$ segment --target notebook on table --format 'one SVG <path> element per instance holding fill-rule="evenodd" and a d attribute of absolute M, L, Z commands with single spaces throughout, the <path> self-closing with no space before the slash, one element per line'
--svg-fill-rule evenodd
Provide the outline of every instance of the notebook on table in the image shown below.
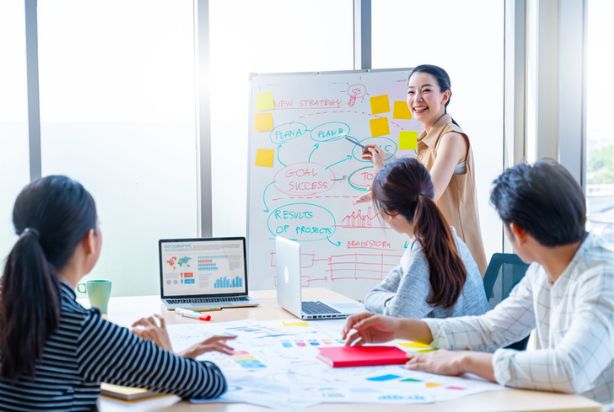
<path fill-rule="evenodd" d="M 278 304 L 284 309 L 300 319 L 310 320 L 327 319 L 341 319 L 345 318 L 351 314 L 363 310 L 362 305 L 357 304 L 348 309 L 345 304 L 343 309 L 336 302 L 316 301 L 303 301 L 302 296 L 301 273 L 301 248 L 299 243 L 279 236 L 276 239 L 276 258 L 277 276 L 276 280 Z"/>
<path fill-rule="evenodd" d="M 198 311 L 214 310 L 224 308 L 258 306 L 257 302 L 248 296 L 248 284 L 245 237 L 227 237 L 221 238 L 160 239 L 159 241 L 160 292 L 162 300 L 167 309 L 183 308 Z"/>
<path fill-rule="evenodd" d="M 394 346 L 342 346 L 340 347 L 321 347 L 317 349 L 321 352 L 318 358 L 333 367 L 371 366 L 405 364 L 409 359 L 406 352 Z"/>
<path fill-rule="evenodd" d="M 151 391 L 147 389 L 141 388 L 136 388 L 124 386 L 115 385 L 106 383 L 101 383 L 101 394 L 107 396 L 119 399 L 126 400 L 135 400 L 142 399 L 154 396 L 159 395 L 159 393 Z"/>

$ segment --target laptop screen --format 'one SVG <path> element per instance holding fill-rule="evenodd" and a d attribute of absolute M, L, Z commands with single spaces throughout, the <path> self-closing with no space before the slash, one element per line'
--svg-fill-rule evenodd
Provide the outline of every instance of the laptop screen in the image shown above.
<path fill-rule="evenodd" d="M 174 297 L 219 296 L 243 295 L 247 294 L 245 238 L 240 237 L 234 238 L 210 238 L 159 240 L 159 248 L 161 293 L 163 298 Z"/>

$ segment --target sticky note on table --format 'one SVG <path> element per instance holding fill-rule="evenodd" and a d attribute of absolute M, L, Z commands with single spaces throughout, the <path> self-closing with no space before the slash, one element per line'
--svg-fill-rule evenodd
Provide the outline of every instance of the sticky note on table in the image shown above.
<path fill-rule="evenodd" d="M 260 111 L 271 110 L 274 108 L 274 102 L 272 92 L 263 92 L 256 95 L 256 109 Z"/>
<path fill-rule="evenodd" d="M 260 113 L 255 115 L 255 129 L 258 131 L 271 131 L 273 128 L 273 117 L 272 113 Z"/>
<path fill-rule="evenodd" d="M 386 381 L 393 380 L 400 378 L 400 376 L 392 374 L 388 374 L 384 375 L 372 377 L 367 378 L 367 380 L 377 382 L 382 382 Z"/>
<path fill-rule="evenodd" d="M 454 386 L 448 386 L 444 389 L 453 390 L 465 390 L 465 388 L 464 387 Z"/>
<path fill-rule="evenodd" d="M 438 383 L 432 382 L 426 382 L 425 385 L 427 388 L 433 388 L 438 387 L 443 385 Z"/>
<path fill-rule="evenodd" d="M 371 110 L 371 114 L 376 114 L 385 113 L 390 111 L 390 107 L 388 95 L 382 95 L 378 96 L 374 96 L 370 98 Z"/>
<path fill-rule="evenodd" d="M 273 165 L 275 150 L 273 149 L 256 149 L 256 160 L 255 162 L 256 166 L 265 167 L 273 167 Z"/>
<path fill-rule="evenodd" d="M 402 342 L 398 344 L 398 346 L 403 348 L 418 349 L 430 349 L 431 347 L 427 344 L 422 343 L 418 342 L 409 341 L 407 342 Z"/>
<path fill-rule="evenodd" d="M 418 132 L 416 131 L 401 131 L 399 134 L 398 150 L 416 150 L 417 146 Z"/>
<path fill-rule="evenodd" d="M 393 119 L 402 119 L 409 120 L 412 118 L 411 113 L 408 107 L 407 102 L 403 101 L 395 101 L 394 104 L 393 115 Z"/>
<path fill-rule="evenodd" d="M 387 116 L 382 118 L 376 118 L 370 120 L 370 124 L 371 136 L 374 137 L 382 136 L 390 134 L 389 124 Z"/>
<path fill-rule="evenodd" d="M 309 322 L 303 321 L 283 321 L 282 324 L 283 326 L 288 327 L 305 327 L 309 326 Z"/>
<path fill-rule="evenodd" d="M 422 380 L 421 379 L 413 378 L 406 378 L 399 381 L 402 382 L 422 382 Z"/>

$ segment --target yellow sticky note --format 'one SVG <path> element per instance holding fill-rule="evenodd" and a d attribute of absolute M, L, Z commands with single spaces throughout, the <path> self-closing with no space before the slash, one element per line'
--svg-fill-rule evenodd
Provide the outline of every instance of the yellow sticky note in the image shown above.
<path fill-rule="evenodd" d="M 272 92 L 261 92 L 263 93 L 259 93 L 256 97 L 256 109 L 260 111 L 268 110 L 272 110 L 274 107 L 274 102 L 272 94 Z"/>
<path fill-rule="evenodd" d="M 393 119 L 404 119 L 408 120 L 412 118 L 412 116 L 407 104 L 407 102 L 403 101 L 395 101 L 394 104 L 393 115 Z"/>
<path fill-rule="evenodd" d="M 255 162 L 256 166 L 265 167 L 273 167 L 274 156 L 275 152 L 274 149 L 256 149 L 256 160 Z"/>
<path fill-rule="evenodd" d="M 282 324 L 283 326 L 288 327 L 305 327 L 309 326 L 309 322 L 303 321 L 283 321 Z"/>
<path fill-rule="evenodd" d="M 370 120 L 370 124 L 371 136 L 374 137 L 382 136 L 390 134 L 388 119 L 387 116 L 383 118 L 375 118 Z"/>
<path fill-rule="evenodd" d="M 376 114 L 385 113 L 390 111 L 390 107 L 388 95 L 382 95 L 378 96 L 374 96 L 370 98 L 371 110 L 372 114 Z"/>
<path fill-rule="evenodd" d="M 430 346 L 426 344 L 418 342 L 409 341 L 407 342 L 402 342 L 397 345 L 404 348 L 419 349 L 430 349 Z"/>
<path fill-rule="evenodd" d="M 272 113 L 262 113 L 260 114 L 256 114 L 255 117 L 255 129 L 258 131 L 271 131 L 273 128 L 273 118 Z"/>
<path fill-rule="evenodd" d="M 401 131 L 399 134 L 398 150 L 416 150 L 417 146 L 418 132 L 416 131 Z"/>
<path fill-rule="evenodd" d="M 432 382 L 426 382 L 425 385 L 427 388 L 433 388 L 438 387 L 443 385 L 438 383 Z"/>

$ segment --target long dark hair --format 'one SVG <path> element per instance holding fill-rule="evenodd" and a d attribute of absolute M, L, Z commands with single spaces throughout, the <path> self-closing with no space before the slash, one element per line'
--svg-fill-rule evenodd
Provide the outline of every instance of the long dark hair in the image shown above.
<path fill-rule="evenodd" d="M 411 72 L 408 78 L 408 82 L 414 73 L 426 73 L 432 75 L 437 81 L 439 88 L 442 93 L 448 90 L 451 92 L 451 81 L 449 76 L 447 72 L 442 68 L 438 66 L 434 65 L 427 64 L 423 64 L 415 67 Z M 447 108 L 451 100 L 451 95 L 444 107 L 444 112 L 447 113 Z M 451 120 L 455 125 L 460 127 L 458 123 L 453 119 Z"/>
<path fill-rule="evenodd" d="M 0 285 L 0 377 L 14 381 L 20 376 L 33 376 L 36 362 L 41 358 L 46 340 L 58 328 L 60 312 L 59 282 L 57 271 L 63 268 L 73 254 L 77 246 L 90 230 L 96 228 L 97 217 L 94 199 L 79 183 L 65 176 L 48 176 L 33 181 L 23 189 L 16 199 L 13 211 L 13 222 L 16 233 L 19 237 L 7 258 Z"/>
<path fill-rule="evenodd" d="M 374 180 L 372 188 L 376 208 L 390 215 L 402 214 L 413 225 L 415 238 L 420 242 L 429 265 L 429 277 L 431 288 L 431 293 L 427 301 L 430 305 L 450 308 L 455 304 L 463 289 L 467 275 L 466 268 L 460 256 L 450 228 L 446 220 L 433 200 L 434 190 L 430 175 L 426 168 L 417 159 L 403 158 L 388 163 L 379 171 Z"/>
<path fill-rule="evenodd" d="M 533 165 L 521 163 L 507 169 L 494 181 L 490 197 L 490 201 L 495 207 L 502 221 L 507 225 L 513 223 L 517 225 L 537 240 L 542 245 L 551 247 L 566 245 L 583 240 L 587 233 L 585 228 L 586 218 L 586 208 L 584 195 L 581 187 L 569 172 L 561 165 L 553 160 L 544 159 L 538 161 Z"/>

